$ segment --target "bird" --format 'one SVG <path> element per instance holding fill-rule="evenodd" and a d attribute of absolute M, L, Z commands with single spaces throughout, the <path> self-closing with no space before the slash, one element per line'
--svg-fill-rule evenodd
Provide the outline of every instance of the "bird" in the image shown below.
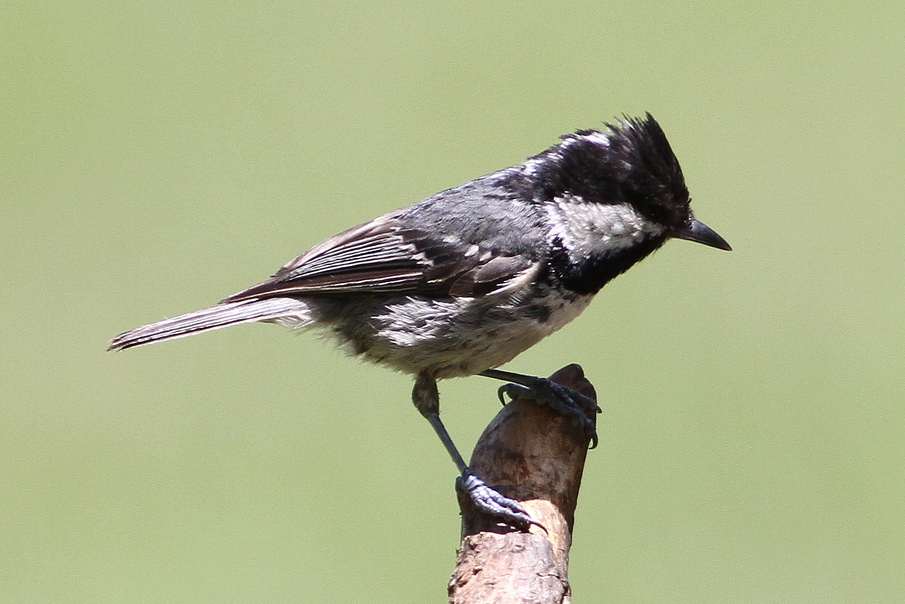
<path fill-rule="evenodd" d="M 297 330 L 319 329 L 331 335 L 351 354 L 415 377 L 412 402 L 434 429 L 458 468 L 457 488 L 465 492 L 477 507 L 505 524 L 524 530 L 536 523 L 519 503 L 491 488 L 467 466 L 440 419 L 438 380 L 477 375 L 508 381 L 505 392 L 530 396 L 568 415 L 597 442 L 593 423 L 580 408 L 592 400 L 546 379 L 500 370 L 505 363 L 579 316 L 602 287 L 672 239 L 682 239 L 729 251 L 732 247 L 712 229 L 694 217 L 682 170 L 659 123 L 648 112 L 642 119 L 625 116 L 599 129 L 585 129 L 561 136 L 558 143 L 516 165 L 480 177 L 335 235 L 282 266 L 270 279 L 227 297 L 213 306 L 133 329 L 113 338 L 108 349 L 119 350 L 250 322 L 274 323 Z"/>

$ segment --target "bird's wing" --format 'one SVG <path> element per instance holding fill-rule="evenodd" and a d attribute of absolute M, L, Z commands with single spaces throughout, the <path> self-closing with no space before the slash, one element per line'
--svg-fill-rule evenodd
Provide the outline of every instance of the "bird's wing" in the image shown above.
<path fill-rule="evenodd" d="M 317 246 L 285 265 L 270 280 L 228 297 L 224 302 L 285 296 L 299 296 L 372 293 L 448 297 L 482 296 L 502 289 L 537 269 L 538 262 L 519 254 L 507 254 L 452 236 L 432 233 L 425 229 L 404 225 L 400 218 L 402 211 L 396 211 L 339 234 Z"/>

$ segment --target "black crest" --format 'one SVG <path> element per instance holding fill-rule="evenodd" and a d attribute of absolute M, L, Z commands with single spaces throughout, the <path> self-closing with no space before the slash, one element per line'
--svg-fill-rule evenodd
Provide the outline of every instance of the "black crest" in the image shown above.
<path fill-rule="evenodd" d="M 690 215 L 688 193 L 680 166 L 661 127 L 649 113 L 644 119 L 626 117 L 618 124 L 606 124 L 606 131 L 584 130 L 563 137 L 563 142 L 536 156 L 537 193 L 544 201 L 565 195 L 578 196 L 589 202 L 610 204 L 629 203 L 647 218 L 666 226 L 685 225 Z"/>

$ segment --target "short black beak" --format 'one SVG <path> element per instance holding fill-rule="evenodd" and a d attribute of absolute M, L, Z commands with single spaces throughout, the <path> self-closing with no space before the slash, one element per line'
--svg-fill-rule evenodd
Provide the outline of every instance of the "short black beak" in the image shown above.
<path fill-rule="evenodd" d="M 722 237 L 709 227 L 696 219 L 692 219 L 691 223 L 686 227 L 679 229 L 675 229 L 672 234 L 673 237 L 699 243 L 722 250 L 731 251 L 731 247 Z"/>

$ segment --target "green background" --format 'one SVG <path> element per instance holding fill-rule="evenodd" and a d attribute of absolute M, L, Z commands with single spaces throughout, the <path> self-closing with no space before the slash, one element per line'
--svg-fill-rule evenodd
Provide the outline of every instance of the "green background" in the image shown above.
<path fill-rule="evenodd" d="M 577 518 L 571 575 L 577 602 L 710 602 L 869 603 L 905 601 L 905 328 L 903 263 L 905 220 L 905 4 L 897 2 L 682 2 L 404 2 L 14 3 L 4 6 L 0 41 L 0 601 L 12 603 L 127 602 L 443 602 L 459 535 L 452 466 L 427 425 L 410 406 L 410 378 L 348 359 L 320 339 L 257 324 L 118 354 L 103 352 L 109 337 L 132 327 L 208 305 L 269 275 L 284 262 L 335 232 L 539 152 L 563 133 L 650 110 L 662 123 L 684 168 L 697 215 L 735 246 L 731 254 L 676 241 L 607 287 L 581 318 L 507 367 L 543 376 L 572 361 L 582 364 L 601 395 L 600 447 L 589 456 Z M 441 384 L 447 425 L 466 451 L 496 411 L 495 383 L 474 377 Z"/>

